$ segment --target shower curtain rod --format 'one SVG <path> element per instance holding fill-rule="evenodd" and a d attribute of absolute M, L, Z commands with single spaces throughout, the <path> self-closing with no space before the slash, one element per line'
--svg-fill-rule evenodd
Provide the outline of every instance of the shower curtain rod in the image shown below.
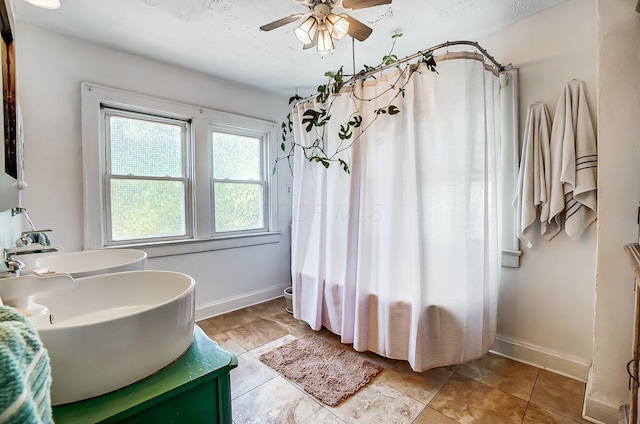
<path fill-rule="evenodd" d="M 377 69 L 364 73 L 356 75 L 346 82 L 348 83 L 357 81 L 357 80 L 366 78 L 377 73 L 396 66 L 400 64 L 433 52 L 439 49 L 457 45 L 467 45 L 476 48 L 486 59 L 490 61 L 499 72 L 506 69 L 492 56 L 476 42 L 470 41 L 449 41 L 437 45 L 421 51 L 401 59 Z"/>
<path fill-rule="evenodd" d="M 499 72 L 511 69 L 511 65 L 504 66 L 501 64 L 483 48 L 476 42 L 460 40 L 461 41 L 449 41 L 431 47 L 425 50 L 421 50 L 416 53 L 379 68 L 367 72 L 356 74 L 344 83 L 344 85 L 349 85 L 354 83 L 359 80 L 367 78 L 375 74 L 422 56 L 426 55 L 442 48 L 459 45 L 464 45 L 471 46 L 478 50 L 497 70 Z M 318 96 L 315 94 L 304 98 L 300 98 L 294 103 L 294 107 Z"/>

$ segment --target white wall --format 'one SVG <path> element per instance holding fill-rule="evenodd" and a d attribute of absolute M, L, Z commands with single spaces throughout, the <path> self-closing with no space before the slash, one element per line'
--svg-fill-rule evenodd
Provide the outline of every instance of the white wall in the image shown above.
<path fill-rule="evenodd" d="M 199 74 L 74 39 L 18 22 L 16 40 L 17 91 L 24 117 L 25 135 L 25 177 L 28 187 L 24 192 L 24 204 L 37 227 L 54 229 L 51 235 L 53 242 L 64 246 L 67 251 L 83 250 L 83 232 L 80 82 L 84 81 L 152 96 L 280 123 L 289 111 L 286 98 L 230 84 Z M 286 166 L 278 172 L 279 187 L 281 242 L 273 244 L 151 259 L 147 262 L 149 268 L 180 271 L 192 275 L 197 281 L 197 306 L 200 316 L 221 312 L 281 295 L 283 288 L 289 285 L 290 242 L 289 231 L 291 197 L 286 194 L 285 187 L 292 180 Z"/>
<path fill-rule="evenodd" d="M 595 288 L 596 226 L 594 223 L 580 240 L 574 242 L 563 232 L 550 241 L 538 237 L 533 240 L 533 248 L 522 247 L 521 268 L 502 268 L 498 310 L 498 328 L 499 340 L 493 350 L 504 354 L 586 380 L 592 353 L 593 309 Z M 511 63 L 519 69 L 520 97 L 520 143 L 528 106 L 535 102 L 545 103 L 553 117 L 561 90 L 568 80 L 575 79 L 585 80 L 590 111 L 595 125 L 597 84 L 596 73 L 596 52 L 597 34 L 595 0 L 574 0 L 535 15 L 498 32 L 478 40 L 491 54 L 504 64 Z"/>
<path fill-rule="evenodd" d="M 621 403 L 628 403 L 629 397 L 626 363 L 631 357 L 631 341 L 634 301 L 633 284 L 634 280 L 628 260 L 622 249 L 624 244 L 638 241 L 638 228 L 636 216 L 640 198 L 640 14 L 635 12 L 636 0 L 597 0 L 598 23 L 599 181 L 599 201 L 597 269 L 593 366 L 588 388 L 586 406 L 587 414 L 607 422 L 615 422 L 615 411 Z"/>
<path fill-rule="evenodd" d="M 600 99 L 598 111 L 600 210 L 597 225 L 592 225 L 580 241 L 573 241 L 562 234 L 551 241 L 534 240 L 534 248 L 524 250 L 520 269 L 503 269 L 498 310 L 498 352 L 585 379 L 588 366 L 594 361 L 587 392 L 587 413 L 606 422 L 615 422 L 615 408 L 628 398 L 625 364 L 630 355 L 630 336 L 633 311 L 632 275 L 621 246 L 637 239 L 635 216 L 640 196 L 640 27 L 640 15 L 633 12 L 636 0 L 581 0 L 573 0 L 477 40 L 502 63 L 512 63 L 520 69 L 520 116 L 523 121 L 528 104 L 537 101 L 545 102 L 553 115 L 562 86 L 571 78 L 585 80 L 592 116 L 596 116 L 596 99 Z M 27 189 L 24 202 L 36 224 L 54 228 L 53 240 L 74 251 L 82 248 L 82 198 L 79 85 L 82 80 L 279 122 L 288 111 L 287 101 L 264 93 L 229 85 L 200 75 L 57 35 L 23 24 L 17 24 L 18 89 L 25 117 Z M 272 287 L 289 283 L 289 243 L 284 241 L 278 244 L 181 256 L 150 261 L 150 267 L 184 271 L 193 275 L 199 283 L 198 306 L 256 292 L 255 301 Z M 282 209 L 283 237 L 288 240 L 289 205 Z M 288 202 L 281 179 L 281 198 Z"/>

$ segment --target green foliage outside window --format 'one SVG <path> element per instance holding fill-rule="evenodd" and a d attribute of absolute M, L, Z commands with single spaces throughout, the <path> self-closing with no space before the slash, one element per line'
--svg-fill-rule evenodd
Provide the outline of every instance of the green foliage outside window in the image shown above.
<path fill-rule="evenodd" d="M 215 232 L 237 231 L 251 229 L 258 229 L 264 226 L 262 199 L 263 186 L 259 184 L 223 183 L 217 183 L 214 185 L 215 197 Z"/>
<path fill-rule="evenodd" d="M 215 232 L 225 232 L 264 228 L 264 201 L 263 197 L 264 185 L 262 178 L 262 138 L 219 132 L 213 132 L 213 139 L 214 209 L 214 222 Z"/>
<path fill-rule="evenodd" d="M 121 179 L 111 179 L 111 211 L 112 239 L 116 241 L 163 237 L 180 236 L 186 233 L 185 207 L 184 203 L 185 195 L 184 183 L 175 181 L 141 180 Z"/>
<path fill-rule="evenodd" d="M 213 166 L 215 179 L 244 180 L 252 180 L 257 181 L 261 179 L 261 138 L 218 132 L 213 132 Z"/>
<path fill-rule="evenodd" d="M 186 190 L 184 181 L 153 179 L 147 177 L 168 178 L 179 178 L 184 176 L 183 163 L 183 125 L 117 116 L 111 116 L 109 120 L 110 130 L 110 168 L 111 240 L 118 241 L 179 236 L 187 234 L 186 221 Z"/>
<path fill-rule="evenodd" d="M 183 168 L 182 135 L 183 127 L 178 125 L 162 123 L 144 120 L 112 116 L 110 120 L 110 135 L 111 173 L 115 175 L 126 175 L 164 177 L 182 177 L 184 173 Z"/>
<path fill-rule="evenodd" d="M 187 235 L 187 191 L 184 167 L 185 124 L 154 121 L 152 117 L 134 117 L 114 115 L 108 118 L 109 132 L 111 233 L 110 238 L 114 241 L 177 237 Z M 263 178 L 263 138 L 222 132 L 212 132 L 213 163 L 214 227 L 217 233 L 265 228 L 264 207 L 265 182 Z"/>

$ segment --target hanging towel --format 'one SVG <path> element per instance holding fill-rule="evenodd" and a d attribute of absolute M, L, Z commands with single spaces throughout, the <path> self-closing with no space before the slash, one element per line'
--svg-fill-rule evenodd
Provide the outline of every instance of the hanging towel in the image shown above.
<path fill-rule="evenodd" d="M 548 204 L 549 182 L 546 174 L 550 166 L 549 147 L 551 124 L 550 114 L 545 104 L 539 103 L 533 103 L 528 109 L 523 142 L 523 148 L 518 179 L 517 191 L 513 206 L 517 208 L 517 222 L 518 236 L 528 248 L 532 247 L 530 234 L 538 214 L 538 210 L 540 207 L 540 220 L 544 226 L 548 219 Z"/>
<path fill-rule="evenodd" d="M 572 80 L 563 89 L 556 110 L 551 136 L 551 197 L 549 223 L 545 237 L 549 240 L 559 232 L 564 221 L 565 232 L 574 240 L 578 239 L 589 225 L 596 220 L 597 202 L 597 149 L 595 133 L 586 98 L 584 81 Z"/>
<path fill-rule="evenodd" d="M 43 346 L 35 329 L 28 319 L 11 307 L 5 306 L 0 306 L 0 424 L 44 424 L 53 423 L 50 399 L 51 376 L 48 353 Z"/>
<path fill-rule="evenodd" d="M 33 232 L 29 233 L 26 233 L 25 236 L 26 237 L 30 239 L 32 243 L 37 243 L 43 246 L 50 246 L 51 242 L 48 236 L 45 232 Z"/>

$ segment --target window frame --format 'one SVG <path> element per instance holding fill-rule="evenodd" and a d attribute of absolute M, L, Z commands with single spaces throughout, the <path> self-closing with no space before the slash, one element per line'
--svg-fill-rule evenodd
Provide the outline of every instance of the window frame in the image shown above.
<path fill-rule="evenodd" d="M 156 257 L 248 246 L 279 242 L 281 237 L 278 219 L 278 176 L 268 172 L 268 164 L 274 162 L 277 157 L 278 127 L 274 122 L 220 111 L 101 86 L 86 82 L 81 82 L 82 139 L 83 175 L 84 249 L 96 249 L 122 247 L 140 248 L 146 251 L 149 257 Z M 186 157 L 191 198 L 187 216 L 191 221 L 191 231 L 189 237 L 152 241 L 146 240 L 109 244 L 107 238 L 107 204 L 105 195 L 105 148 L 106 136 L 101 114 L 102 107 L 192 122 L 188 136 Z M 212 145 L 209 138 L 212 126 L 240 129 L 263 135 L 265 142 L 263 160 L 265 183 L 265 228 L 259 231 L 249 230 L 238 233 L 215 233 L 213 225 L 213 174 Z"/>
<path fill-rule="evenodd" d="M 182 240 L 193 237 L 193 215 L 192 210 L 193 203 L 191 185 L 191 164 L 188 159 L 191 142 L 190 137 L 190 121 L 184 119 L 170 118 L 147 113 L 135 112 L 101 105 L 101 119 L 104 125 L 104 141 L 103 145 L 105 158 L 103 179 L 105 210 L 105 246 L 115 246 L 176 240 Z M 185 233 L 177 236 L 155 237 L 120 240 L 113 240 L 111 193 L 111 183 L 113 179 L 124 180 L 134 180 L 181 181 L 184 186 L 184 201 Z M 181 145 L 182 155 L 181 159 L 182 177 L 161 177 L 113 174 L 111 166 L 112 162 L 110 145 L 111 139 L 111 125 L 106 123 L 111 116 L 116 117 L 136 119 L 149 122 L 177 125 L 181 127 Z"/>
<path fill-rule="evenodd" d="M 267 154 L 270 134 L 252 129 L 210 122 L 209 142 L 211 146 L 211 153 L 210 158 L 212 169 L 210 180 L 211 182 L 212 203 L 211 226 L 212 235 L 216 236 L 233 235 L 240 235 L 253 232 L 261 232 L 268 231 L 269 227 L 268 218 L 269 214 L 268 201 L 269 197 L 268 188 L 268 177 Z M 227 183 L 243 183 L 260 185 L 262 189 L 262 206 L 263 224 L 260 228 L 230 231 L 216 231 L 215 212 L 215 186 L 216 182 Z M 260 139 L 260 180 L 241 180 L 221 179 L 215 178 L 215 171 L 213 167 L 214 158 L 213 147 L 214 140 L 213 135 L 216 133 L 221 133 Z"/>

